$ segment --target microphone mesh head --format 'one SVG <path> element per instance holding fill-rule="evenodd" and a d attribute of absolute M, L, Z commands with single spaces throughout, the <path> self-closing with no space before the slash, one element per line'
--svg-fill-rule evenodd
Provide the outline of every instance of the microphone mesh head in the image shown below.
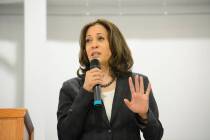
<path fill-rule="evenodd" d="M 98 59 L 92 59 L 90 63 L 90 69 L 95 68 L 96 68 L 96 67 L 100 69 L 100 63 Z"/>

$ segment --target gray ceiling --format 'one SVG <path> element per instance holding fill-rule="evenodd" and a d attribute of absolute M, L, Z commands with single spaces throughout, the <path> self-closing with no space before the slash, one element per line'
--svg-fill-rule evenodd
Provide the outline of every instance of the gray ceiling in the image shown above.
<path fill-rule="evenodd" d="M 165 4 L 170 5 L 204 5 L 209 4 L 210 6 L 210 0 L 102 0 L 104 1 L 100 0 L 47 0 L 48 5 L 75 5 L 79 6 L 88 4 L 91 5 L 105 5 L 109 6 L 114 5 L 112 6 L 117 5 L 125 6 L 140 5 L 161 5 Z M 23 2 L 25 1 L 23 0 L 0 0 L 0 4 L 20 3 Z"/>
<path fill-rule="evenodd" d="M 47 11 L 49 15 L 71 15 L 75 16 L 84 15 L 149 15 L 176 14 L 210 14 L 210 0 L 102 0 L 47 0 Z M 24 0 L 0 0 L 0 13 L 15 14 L 22 12 Z M 19 10 L 21 12 L 16 12 Z"/>
<path fill-rule="evenodd" d="M 102 0 L 51 0 L 47 0 L 48 4 L 48 13 L 52 15 L 64 15 L 62 14 L 69 15 L 77 16 L 80 15 L 164 15 L 171 14 L 175 15 L 180 14 L 210 14 L 210 0 Z"/>
<path fill-rule="evenodd" d="M 116 5 L 127 6 L 142 5 L 140 6 L 149 5 L 161 5 L 165 4 L 170 5 L 203 5 L 210 4 L 210 0 L 102 0 L 104 1 L 100 0 L 47 0 L 48 4 L 51 5 L 84 5 L 88 3 L 90 5 L 108 5 L 112 6 Z"/>

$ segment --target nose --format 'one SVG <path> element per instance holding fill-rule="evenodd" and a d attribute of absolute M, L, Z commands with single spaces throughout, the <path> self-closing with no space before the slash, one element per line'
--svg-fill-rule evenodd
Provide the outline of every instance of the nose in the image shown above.
<path fill-rule="evenodd" d="M 94 49 L 98 48 L 98 43 L 95 41 L 93 41 L 91 45 L 91 48 Z"/>
<path fill-rule="evenodd" d="M 99 47 L 96 45 L 92 45 L 91 48 L 93 49 L 97 49 Z"/>

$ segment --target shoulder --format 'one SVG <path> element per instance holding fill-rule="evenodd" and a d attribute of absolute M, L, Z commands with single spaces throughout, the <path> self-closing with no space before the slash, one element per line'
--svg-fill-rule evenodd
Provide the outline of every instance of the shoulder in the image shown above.
<path fill-rule="evenodd" d="M 74 77 L 74 78 L 69 79 L 63 82 L 63 88 L 74 87 L 74 88 L 78 88 L 82 86 L 84 81 L 83 79 L 78 77 Z"/>
<path fill-rule="evenodd" d="M 67 97 L 71 98 L 76 96 L 79 92 L 83 84 L 82 85 L 83 80 L 81 78 L 77 77 L 69 79 L 65 81 L 64 81 L 62 86 L 60 90 L 60 97 Z"/>
<path fill-rule="evenodd" d="M 149 78 L 145 75 L 141 73 L 132 72 L 131 74 L 133 78 L 134 77 L 137 75 L 141 77 L 143 77 L 143 79 L 147 79 Z"/>
<path fill-rule="evenodd" d="M 131 72 L 130 75 L 134 81 L 135 76 L 137 75 L 143 78 L 144 84 L 146 87 L 148 85 L 149 81 L 149 79 L 147 75 L 141 73 Z"/>
<path fill-rule="evenodd" d="M 141 73 L 134 72 L 132 71 L 131 73 L 131 70 L 128 74 L 119 76 L 118 78 L 121 79 L 129 79 L 127 78 L 132 77 L 133 81 L 135 81 L 135 76 L 137 75 L 141 77 L 143 77 L 143 79 L 144 83 L 148 84 L 149 81 L 148 76 L 145 75 Z"/>
<path fill-rule="evenodd" d="M 133 78 L 137 75 L 141 77 L 143 77 L 143 79 L 148 79 L 148 77 L 144 74 L 131 71 L 126 75 L 122 76 L 120 76 L 125 78 L 132 77 Z"/>

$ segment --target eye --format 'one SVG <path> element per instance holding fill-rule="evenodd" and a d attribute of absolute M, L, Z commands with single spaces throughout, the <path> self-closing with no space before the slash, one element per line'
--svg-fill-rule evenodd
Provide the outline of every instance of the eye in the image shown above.
<path fill-rule="evenodd" d="M 103 41 L 104 39 L 105 38 L 101 36 L 99 37 L 98 38 L 99 41 Z"/>
<path fill-rule="evenodd" d="M 87 43 L 88 43 L 92 40 L 88 38 L 84 41 Z"/>

